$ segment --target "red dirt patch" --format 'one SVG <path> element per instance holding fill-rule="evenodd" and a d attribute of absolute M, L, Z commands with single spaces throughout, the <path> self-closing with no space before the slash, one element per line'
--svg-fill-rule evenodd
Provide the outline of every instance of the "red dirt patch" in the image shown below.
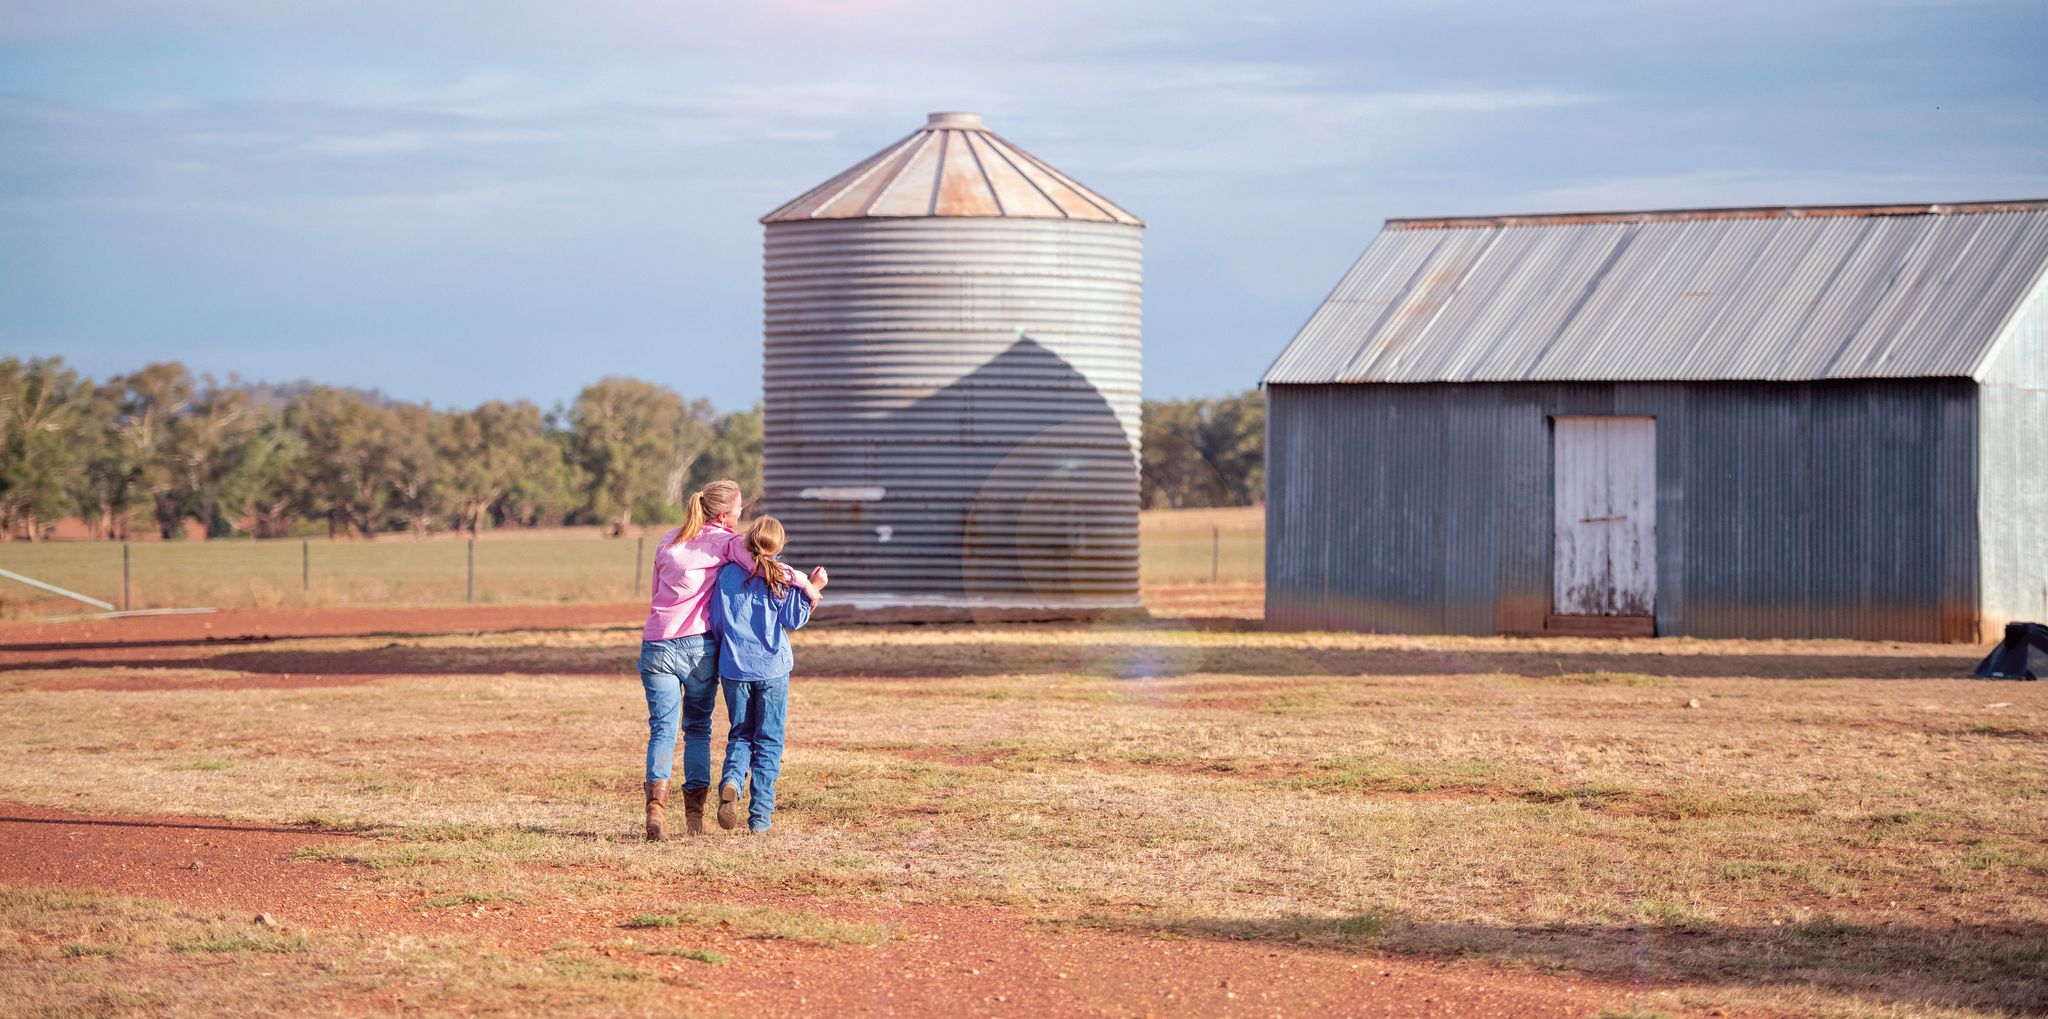
<path fill-rule="evenodd" d="M 257 824 L 184 817 L 96 816 L 15 804 L 0 804 L 0 883 L 12 887 L 86 887 L 214 907 L 264 908 L 272 902 L 313 898 L 350 874 L 342 864 L 286 862 L 287 854 L 304 846 L 334 842 L 338 835 Z"/>
<path fill-rule="evenodd" d="M 603 605 L 479 606 L 443 607 L 366 607 L 227 611 L 208 614 L 0 624 L 0 650 L 36 650 L 160 642 L 227 641 L 297 637 L 384 634 L 422 635 L 639 624 L 647 614 L 644 603 Z"/>
<path fill-rule="evenodd" d="M 616 654 L 575 649 L 532 648 L 515 651 L 473 651 L 390 648 L 355 651 L 278 653 L 264 650 L 266 643 L 295 637 L 432 635 L 638 624 L 646 611 L 642 607 L 581 605 L 247 611 L 214 614 L 0 625 L 0 667 L 58 668 L 95 664 L 157 670 L 186 668 L 242 672 L 246 677 L 55 677 L 35 682 L 34 688 L 56 690 L 273 689 L 364 684 L 389 675 L 450 674 L 494 674 L 502 671 L 592 673 L 594 661 L 603 660 L 599 675 L 630 674 L 630 660 Z"/>
<path fill-rule="evenodd" d="M 878 947 L 829 949 L 692 928 L 640 931 L 621 928 L 623 917 L 579 909 L 570 901 L 457 909 L 424 909 L 423 903 L 355 889 L 348 865 L 288 860 L 291 849 L 347 837 L 193 818 L 87 816 L 42 808 L 0 804 L 0 885 L 104 889 L 210 909 L 233 908 L 274 913 L 289 927 L 377 932 L 460 933 L 516 951 L 537 951 L 569 937 L 597 945 L 635 936 L 635 946 L 607 950 L 619 966 L 684 968 L 704 986 L 679 993 L 677 1003 L 715 1012 L 756 1015 L 991 1015 L 1092 1016 L 1129 1014 L 1580 1017 L 1630 1002 L 1629 989 L 1591 980 L 1550 977 L 1471 964 L 1450 965 L 1374 955 L 1213 940 L 1161 940 L 1126 934 L 1048 928 L 1004 909 L 908 905 L 894 908 L 778 894 L 742 896 L 747 901 L 896 926 L 896 936 Z M 637 954 L 640 948 L 669 944 L 716 950 L 733 958 L 732 966 L 709 967 Z M 696 885 L 649 890 L 652 898 L 732 901 L 736 888 Z M 649 850 L 687 852 L 687 844 Z"/>
<path fill-rule="evenodd" d="M 37 679 L 26 684 L 27 689 L 50 691 L 159 692 L 169 690 L 230 690 L 295 689 L 364 685 L 381 678 L 373 675 L 300 675 L 258 674 L 223 676 L 182 676 L 153 671 L 145 674 L 125 674 L 119 673 Z"/>

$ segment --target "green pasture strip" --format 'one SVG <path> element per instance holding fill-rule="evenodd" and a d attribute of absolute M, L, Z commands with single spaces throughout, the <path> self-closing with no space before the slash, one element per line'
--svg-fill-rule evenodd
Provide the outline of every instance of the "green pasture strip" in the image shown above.
<path fill-rule="evenodd" d="M 472 597 L 481 604 L 605 603 L 643 599 L 646 574 L 636 571 L 636 559 L 657 539 L 554 538 L 486 537 L 476 542 L 472 584 L 468 541 L 444 536 L 420 540 L 404 534 L 388 534 L 369 541 L 235 539 L 128 543 L 125 589 L 121 542 L 15 543 L 0 545 L 0 567 L 122 606 L 138 609 L 180 607 L 251 608 L 342 605 L 459 605 Z M 1146 585 L 1262 583 L 1264 567 L 1264 527 L 1238 518 L 1217 530 L 1148 528 L 1140 541 L 1140 576 Z M 22 585 L 0 581 L 0 615 L 56 615 L 89 610 Z"/>

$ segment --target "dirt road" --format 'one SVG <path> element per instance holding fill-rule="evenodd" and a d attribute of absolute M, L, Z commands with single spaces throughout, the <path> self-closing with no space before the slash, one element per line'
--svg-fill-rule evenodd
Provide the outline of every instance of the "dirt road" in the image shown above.
<path fill-rule="evenodd" d="M 1222 941 L 1167 940 L 1043 925 L 1007 909 L 829 904 L 777 894 L 734 896 L 732 888 L 676 887 L 668 892 L 678 898 L 801 906 L 845 920 L 888 923 L 896 933 L 882 945 L 830 948 L 742 937 L 722 930 L 626 930 L 622 918 L 578 909 L 572 902 L 540 902 L 445 909 L 360 888 L 350 864 L 289 858 L 293 850 L 346 836 L 197 818 L 90 815 L 0 803 L 0 885 L 100 890 L 165 900 L 195 908 L 269 914 L 290 930 L 346 930 L 382 934 L 461 934 L 514 953 L 536 953 L 567 939 L 602 945 L 629 936 L 719 952 L 731 960 L 719 968 L 681 962 L 703 986 L 680 992 L 678 1004 L 720 1013 L 768 1016 L 831 1015 L 1029 1015 L 1034 1016 L 1237 1015 L 1584 1017 L 1628 1008 L 1635 989 L 1488 967 Z"/>

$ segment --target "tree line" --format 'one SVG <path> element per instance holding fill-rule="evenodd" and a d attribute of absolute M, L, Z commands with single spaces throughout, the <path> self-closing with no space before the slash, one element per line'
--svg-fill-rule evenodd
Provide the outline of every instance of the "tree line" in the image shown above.
<path fill-rule="evenodd" d="M 621 534 L 635 523 L 673 522 L 682 493 L 715 478 L 732 476 L 750 494 L 761 488 L 762 415 L 759 407 L 727 414 L 654 383 L 614 375 L 584 387 L 570 404 L 546 410 L 529 401 L 490 401 L 466 411 L 386 399 L 378 393 L 319 385 L 266 386 L 195 375 L 179 362 L 158 363 L 96 383 L 56 359 L 0 358 L 0 540 L 44 537 L 59 519 L 78 518 L 95 539 L 123 539 L 142 531 L 177 538 L 191 521 L 207 536 L 278 537 L 324 531 L 331 537 L 599 523 Z M 1143 498 L 1148 507 L 1247 505 L 1261 498 L 1262 399 L 1256 391 L 1220 400 L 1146 402 L 1144 419 Z"/>
<path fill-rule="evenodd" d="M 1255 388 L 1232 396 L 1143 403 L 1141 498 L 1147 508 L 1187 508 L 1254 505 L 1264 502 L 1264 395 Z"/>

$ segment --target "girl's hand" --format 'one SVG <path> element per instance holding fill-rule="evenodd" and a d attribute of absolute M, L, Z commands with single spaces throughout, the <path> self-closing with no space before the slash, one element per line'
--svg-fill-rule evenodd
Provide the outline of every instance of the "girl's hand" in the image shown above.
<path fill-rule="evenodd" d="M 817 566 L 810 572 L 810 580 L 815 589 L 822 590 L 829 584 L 829 574 L 825 567 Z"/>

